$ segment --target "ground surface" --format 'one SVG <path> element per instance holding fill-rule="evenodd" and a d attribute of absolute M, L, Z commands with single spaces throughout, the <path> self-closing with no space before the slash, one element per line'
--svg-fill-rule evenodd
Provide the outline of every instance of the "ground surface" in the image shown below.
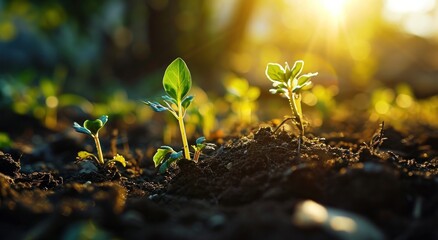
<path fill-rule="evenodd" d="M 365 128 L 353 128 L 337 125 L 343 132 L 322 129 L 307 135 L 301 149 L 301 156 L 297 155 L 297 137 L 281 129 L 274 133 L 273 126 L 262 124 L 243 136 L 228 138 L 212 152 L 206 153 L 198 164 L 184 160 L 164 174 L 157 173 L 149 159 L 137 151 L 131 155 L 127 155 L 128 165 L 126 169 L 115 166 L 97 169 L 90 162 L 74 163 L 76 152 L 83 149 L 83 143 L 73 140 L 68 133 L 52 133 L 44 138 L 39 145 L 25 153 L 12 149 L 7 149 L 0 153 L 0 231 L 3 239 L 51 239 L 55 237 L 63 239 L 75 239 L 85 236 L 95 239 L 107 239 L 111 237 L 123 239 L 405 239 L 438 239 L 438 130 L 421 128 L 402 133 L 389 126 L 382 128 L 374 123 Z M 334 220 L 341 220 L 340 228 Z"/>

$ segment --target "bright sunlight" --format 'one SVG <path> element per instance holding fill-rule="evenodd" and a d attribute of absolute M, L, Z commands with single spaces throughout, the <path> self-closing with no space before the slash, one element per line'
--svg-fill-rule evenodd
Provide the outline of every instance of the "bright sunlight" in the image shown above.
<path fill-rule="evenodd" d="M 324 7 L 325 9 L 332 17 L 337 18 L 338 18 L 343 15 L 343 13 L 347 0 L 319 0 Z"/>

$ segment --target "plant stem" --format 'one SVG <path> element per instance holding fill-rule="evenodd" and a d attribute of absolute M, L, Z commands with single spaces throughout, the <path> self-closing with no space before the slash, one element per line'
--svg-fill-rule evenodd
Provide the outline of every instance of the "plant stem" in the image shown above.
<path fill-rule="evenodd" d="M 98 159 L 100 164 L 103 165 L 104 165 L 104 161 L 101 147 L 98 135 L 98 133 L 95 134 L 97 135 L 92 135 L 95 142 L 96 148 L 98 155 Z"/>
<path fill-rule="evenodd" d="M 196 164 L 197 163 L 201 154 L 201 151 L 195 151 L 193 160 Z"/>
<path fill-rule="evenodd" d="M 295 120 L 294 124 L 299 128 L 300 132 L 298 141 L 298 145 L 297 152 L 298 158 L 300 158 L 301 144 L 304 134 L 304 127 L 302 123 L 301 114 L 301 109 L 300 102 L 298 102 L 299 108 L 297 105 L 296 100 L 300 101 L 300 97 L 299 94 L 297 100 L 296 97 L 294 93 L 290 90 L 289 93 L 289 103 L 295 118 Z"/>
<path fill-rule="evenodd" d="M 184 155 L 187 160 L 191 160 L 190 155 L 186 133 L 183 118 L 184 118 L 183 111 L 181 103 L 179 103 L 178 106 L 178 118 L 179 126 L 183 143 Z"/>
<path fill-rule="evenodd" d="M 293 113 L 295 121 L 294 125 L 296 125 L 300 132 L 300 136 L 301 138 L 304 134 L 304 127 L 302 123 L 301 114 L 299 113 L 297 105 L 295 99 L 295 94 L 290 91 L 289 103 Z"/>

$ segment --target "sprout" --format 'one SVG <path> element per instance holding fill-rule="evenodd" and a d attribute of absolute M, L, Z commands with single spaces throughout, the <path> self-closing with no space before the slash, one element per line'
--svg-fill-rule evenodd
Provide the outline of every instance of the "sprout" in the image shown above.
<path fill-rule="evenodd" d="M 199 137 L 196 141 L 196 145 L 192 145 L 192 147 L 194 150 L 195 151 L 193 161 L 197 163 L 199 158 L 201 154 L 204 149 L 211 150 L 215 150 L 216 145 L 212 143 L 206 143 L 206 138 L 204 137 Z"/>
<path fill-rule="evenodd" d="M 304 61 L 300 60 L 296 61 L 291 69 L 286 62 L 284 67 L 279 64 L 275 63 L 268 63 L 266 70 L 266 75 L 273 84 L 274 88 L 269 90 L 271 94 L 280 94 L 284 96 L 289 100 L 289 104 L 292 111 L 293 115 L 292 119 L 295 126 L 299 129 L 300 133 L 298 148 L 298 154 L 300 151 L 300 147 L 302 139 L 304 135 L 304 130 L 303 117 L 301 105 L 301 91 L 311 87 L 311 83 L 310 79 L 319 73 L 309 73 L 299 76 L 301 73 L 304 65 Z"/>
<path fill-rule="evenodd" d="M 86 120 L 82 126 L 75 121 L 73 127 L 77 132 L 91 136 L 94 139 L 98 156 L 98 157 L 91 153 L 84 151 L 78 152 L 77 160 L 91 159 L 95 160 L 99 165 L 106 165 L 118 162 L 126 168 L 126 163 L 125 158 L 121 155 L 117 154 L 110 160 L 105 163 L 104 160 L 100 143 L 98 134 L 100 129 L 105 125 L 108 120 L 108 115 L 102 115 L 101 117 L 95 120 Z"/>
<path fill-rule="evenodd" d="M 191 160 L 184 123 L 184 117 L 187 109 L 190 105 L 194 98 L 194 96 L 187 96 L 192 84 L 190 72 L 185 62 L 181 58 L 177 58 L 166 69 L 163 79 L 163 86 L 167 95 L 162 96 L 164 105 L 158 102 L 144 101 L 145 104 L 152 108 L 155 112 L 169 111 L 178 121 L 182 139 L 184 152 L 184 157 L 189 160 Z"/>

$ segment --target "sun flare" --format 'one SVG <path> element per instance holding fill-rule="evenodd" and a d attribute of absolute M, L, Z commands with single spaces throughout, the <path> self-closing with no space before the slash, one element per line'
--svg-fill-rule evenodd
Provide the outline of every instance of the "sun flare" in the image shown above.
<path fill-rule="evenodd" d="M 319 0 L 326 11 L 333 17 L 337 18 L 341 16 L 343 14 L 344 10 L 347 0 Z"/>

